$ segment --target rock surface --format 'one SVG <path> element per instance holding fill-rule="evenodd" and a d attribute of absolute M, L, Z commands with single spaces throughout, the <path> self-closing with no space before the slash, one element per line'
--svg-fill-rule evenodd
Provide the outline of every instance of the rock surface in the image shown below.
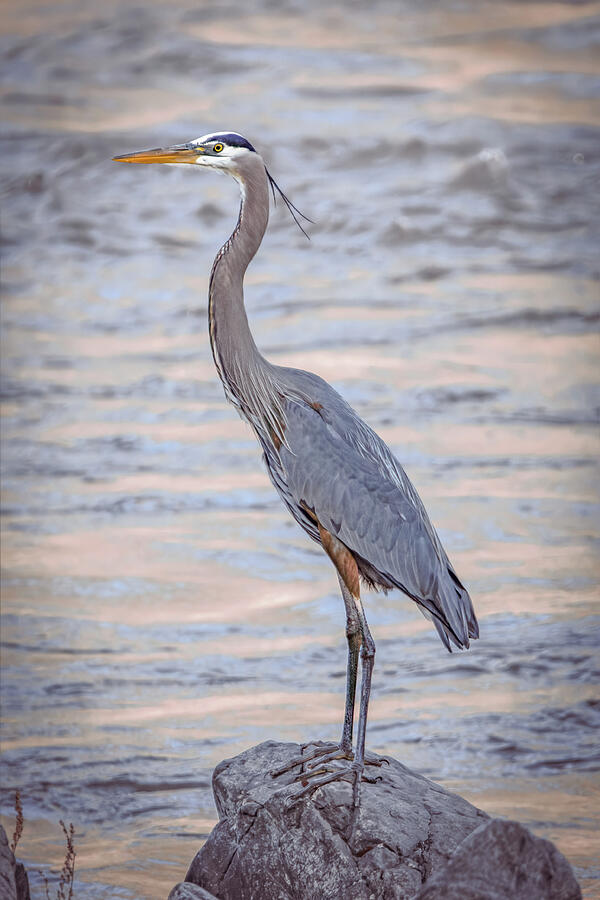
<path fill-rule="evenodd" d="M 188 882 L 182 882 L 174 887 L 169 895 L 168 900 L 218 900 L 215 896 L 201 887 Z"/>
<path fill-rule="evenodd" d="M 535 836 L 520 823 L 495 819 L 484 824 L 469 835 L 459 846 L 446 866 L 426 883 L 417 895 L 416 900 L 507 900 L 580 900 L 581 892 L 569 863 L 551 842 Z"/>
<path fill-rule="evenodd" d="M 188 892 L 196 884 L 220 900 L 400 900 L 543 900 L 577 900 L 581 895 L 569 864 L 550 842 L 537 839 L 520 824 L 495 820 L 457 796 L 390 758 L 368 757 L 381 765 L 367 765 L 359 809 L 352 808 L 352 786 L 344 780 L 323 786 L 310 797 L 294 798 L 301 786 L 294 780 L 301 767 L 274 779 L 270 773 L 282 767 L 302 751 L 300 745 L 266 742 L 218 765 L 213 776 L 213 789 L 220 820 L 189 868 L 185 882 L 176 887 L 168 900 L 208 900 L 207 895 Z"/>
<path fill-rule="evenodd" d="M 30 900 L 30 889 L 27 871 L 23 863 L 16 861 L 15 876 L 17 900 Z"/>
<path fill-rule="evenodd" d="M 17 896 L 16 889 L 15 871 L 16 865 L 14 855 L 10 849 L 6 833 L 3 827 L 0 825 L 0 897 L 4 900 L 16 900 Z"/>
<path fill-rule="evenodd" d="M 30 900 L 29 882 L 26 870 L 23 864 L 17 861 L 9 845 L 5 829 L 0 825 L 0 900 Z"/>
<path fill-rule="evenodd" d="M 212 778 L 215 801 L 221 820 L 191 864 L 185 881 L 201 885 L 223 900 L 315 898 L 326 900 L 413 897 L 428 878 L 443 867 L 462 840 L 489 817 L 467 802 L 391 759 L 380 758 L 382 766 L 367 766 L 366 773 L 374 782 L 363 782 L 361 806 L 353 810 L 351 785 L 343 781 L 324 786 L 311 797 L 294 802 L 293 797 L 299 786 L 294 780 L 300 768 L 274 779 L 269 772 L 281 767 L 302 751 L 300 745 L 266 742 L 218 765 Z"/>

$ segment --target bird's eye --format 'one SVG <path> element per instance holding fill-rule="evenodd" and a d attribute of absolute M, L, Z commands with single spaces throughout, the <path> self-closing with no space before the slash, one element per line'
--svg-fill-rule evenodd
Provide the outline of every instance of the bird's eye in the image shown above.
<path fill-rule="evenodd" d="M 216 153 L 220 153 L 224 148 L 224 145 L 221 143 L 216 143 L 213 147 L 213 151 Z"/>

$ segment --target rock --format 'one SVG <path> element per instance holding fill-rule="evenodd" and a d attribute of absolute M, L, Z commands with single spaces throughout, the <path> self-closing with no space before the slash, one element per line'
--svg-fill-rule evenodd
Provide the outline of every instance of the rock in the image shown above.
<path fill-rule="evenodd" d="M 215 896 L 199 886 L 188 882 L 182 882 L 174 887 L 169 895 L 168 900 L 218 900 Z"/>
<path fill-rule="evenodd" d="M 0 900 L 30 900 L 30 891 L 27 873 L 23 864 L 16 861 L 13 853 L 9 845 L 7 836 L 4 829 L 0 824 Z"/>
<path fill-rule="evenodd" d="M 504 900 L 580 900 L 581 893 L 569 863 L 551 842 L 536 837 L 519 823 L 493 819 L 461 798 L 392 759 L 370 755 L 363 783 L 360 809 L 353 809 L 351 784 L 344 781 L 325 785 L 308 798 L 294 798 L 300 786 L 293 780 L 300 768 L 273 779 L 270 772 L 283 767 L 302 750 L 298 745 L 266 742 L 218 765 L 213 776 L 213 789 L 220 820 L 189 868 L 185 881 L 172 890 L 169 900 L 315 900 Z"/>
<path fill-rule="evenodd" d="M 300 753 L 300 745 L 266 742 L 218 765 L 213 776 L 213 789 L 220 821 L 191 864 L 185 880 L 201 886 L 223 900 L 338 900 L 345 897 L 354 900 L 400 900 L 413 897 L 427 879 L 441 872 L 460 843 L 490 817 L 464 800 L 392 759 L 368 756 L 382 765 L 367 765 L 360 808 L 353 809 L 351 784 L 344 781 L 323 786 L 310 798 L 292 799 L 299 786 L 293 779 L 300 769 L 275 778 L 269 774 Z"/>
<path fill-rule="evenodd" d="M 535 836 L 520 823 L 496 819 L 481 825 L 464 840 L 453 854 L 448 864 L 432 876 L 418 893 L 414 900 L 508 900 L 580 900 L 581 892 L 569 863 L 551 842 Z"/>
<path fill-rule="evenodd" d="M 17 893 L 15 877 L 15 872 L 16 864 L 14 855 L 9 846 L 7 837 L 4 829 L 0 824 L 0 897 L 4 900 L 17 900 Z"/>
<path fill-rule="evenodd" d="M 17 900 L 30 900 L 30 890 L 27 872 L 25 866 L 20 862 L 16 860 L 15 877 Z"/>

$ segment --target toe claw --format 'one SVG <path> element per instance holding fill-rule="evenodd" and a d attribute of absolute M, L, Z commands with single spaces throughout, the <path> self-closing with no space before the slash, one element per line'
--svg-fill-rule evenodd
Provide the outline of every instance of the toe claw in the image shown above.
<path fill-rule="evenodd" d="M 365 766 L 380 767 L 385 763 L 389 765 L 389 760 L 371 754 L 363 761 L 357 761 L 351 748 L 330 744 L 315 745 L 307 754 L 294 758 L 284 766 L 270 773 L 275 778 L 300 766 L 300 771 L 295 773 L 291 783 L 297 785 L 286 798 L 285 805 L 289 808 L 303 798 L 313 794 L 320 788 L 335 781 L 346 781 L 352 786 L 352 803 L 355 808 L 360 806 L 361 782 L 374 783 L 381 780 L 381 775 L 365 775 Z M 312 745 L 306 744 L 303 751 Z"/>
<path fill-rule="evenodd" d="M 336 750 L 316 759 L 308 764 L 306 768 L 311 770 L 334 760 L 342 760 L 353 759 L 353 755 L 352 751 L 349 752 L 338 747 Z"/>
<path fill-rule="evenodd" d="M 338 754 L 343 752 L 346 757 L 347 754 L 338 745 L 331 743 L 326 743 L 317 746 L 308 754 L 295 757 L 282 767 L 278 769 L 271 771 L 271 777 L 276 778 L 286 773 L 291 771 L 298 766 L 303 766 L 313 760 L 316 760 L 315 765 L 321 765 L 323 761 L 321 757 L 325 756 L 327 760 L 330 758 L 337 758 Z M 303 751 L 312 744 L 306 744 L 302 746 Z M 307 767 L 312 769 L 312 766 Z"/>

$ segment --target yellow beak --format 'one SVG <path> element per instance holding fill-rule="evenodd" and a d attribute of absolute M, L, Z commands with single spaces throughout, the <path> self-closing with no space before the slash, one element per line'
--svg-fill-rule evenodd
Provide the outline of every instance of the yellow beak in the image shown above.
<path fill-rule="evenodd" d="M 200 154 L 204 152 L 204 148 L 199 146 L 191 149 L 185 146 L 179 147 L 174 145 L 174 147 L 163 149 L 154 149 L 146 150 L 114 157 L 112 161 L 116 161 L 141 164 L 164 163 L 188 163 L 193 164 Z"/>

